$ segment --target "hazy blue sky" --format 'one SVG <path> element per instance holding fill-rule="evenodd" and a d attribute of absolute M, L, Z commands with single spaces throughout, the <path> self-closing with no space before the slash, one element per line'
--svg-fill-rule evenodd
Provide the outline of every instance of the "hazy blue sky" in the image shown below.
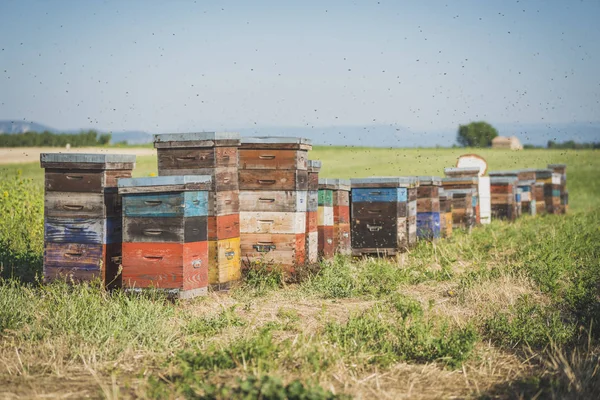
<path fill-rule="evenodd" d="M 64 129 L 95 127 L 107 130 L 139 129 L 156 132 L 271 126 L 398 124 L 414 130 L 452 129 L 458 124 L 481 118 L 493 122 L 563 122 L 600 120 L 600 0 L 522 1 L 229 1 L 55 1 L 0 0 L 0 119 L 27 119 Z"/>

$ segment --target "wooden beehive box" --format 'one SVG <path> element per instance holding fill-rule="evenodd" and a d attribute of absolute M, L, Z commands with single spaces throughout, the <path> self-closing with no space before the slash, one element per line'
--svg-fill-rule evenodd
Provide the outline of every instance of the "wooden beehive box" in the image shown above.
<path fill-rule="evenodd" d="M 441 237 L 440 205 L 439 194 L 441 183 L 441 178 L 436 176 L 418 176 L 419 184 L 417 191 L 417 238 L 424 240 L 433 240 Z"/>
<path fill-rule="evenodd" d="M 99 277 L 106 287 L 112 288 L 121 286 L 121 280 L 118 271 L 118 259 L 121 255 L 122 228 L 121 223 L 121 203 L 117 190 L 117 179 L 130 177 L 136 160 L 135 155 L 42 153 L 40 157 L 41 167 L 45 169 L 45 188 L 44 211 L 45 218 L 44 253 L 44 280 L 49 281 L 59 278 L 65 278 L 71 281 L 88 281 Z"/>
<path fill-rule="evenodd" d="M 350 180 L 342 179 L 328 179 L 319 179 L 319 186 L 320 190 L 331 190 L 332 195 L 332 199 L 331 203 L 333 208 L 333 254 L 350 255 L 352 251 L 351 246 L 350 208 L 350 196 L 351 184 Z"/>
<path fill-rule="evenodd" d="M 467 189 L 472 191 L 470 198 L 472 203 L 472 210 L 469 214 L 473 216 L 473 220 L 471 222 L 474 224 L 480 224 L 481 220 L 481 217 L 479 201 L 479 177 L 475 176 L 450 176 L 442 179 L 442 187 L 446 190 Z M 455 170 L 466 169 L 468 168 L 453 168 Z"/>
<path fill-rule="evenodd" d="M 536 210 L 538 214 L 547 213 L 553 213 L 552 194 L 552 175 L 553 171 L 550 169 L 535 169 L 536 191 Z"/>
<path fill-rule="evenodd" d="M 123 244 L 122 267 L 123 286 L 129 290 L 146 289 L 153 288 L 167 291 L 170 295 L 180 298 L 189 298 L 206 294 L 209 281 L 208 218 L 208 193 L 212 186 L 212 177 L 208 176 L 167 176 L 148 178 L 120 179 L 119 190 L 123 200 Z M 233 270 L 236 262 L 239 267 L 239 252 L 231 249 L 222 249 L 233 253 L 224 255 L 231 260 Z"/>
<path fill-rule="evenodd" d="M 548 164 L 547 167 L 553 171 L 553 190 L 558 192 L 558 199 L 553 199 L 553 203 L 554 207 L 553 212 L 559 214 L 564 214 L 567 212 L 568 204 L 568 195 L 566 186 L 567 182 L 566 164 Z"/>
<path fill-rule="evenodd" d="M 490 181 L 491 181 L 492 205 L 492 217 L 496 219 L 504 219 L 513 221 L 518 217 L 517 197 L 516 199 L 518 177 L 497 177 L 491 176 Z"/>
<path fill-rule="evenodd" d="M 448 189 L 444 188 L 445 193 L 450 196 L 452 196 L 452 229 L 463 229 L 470 231 L 475 224 L 475 219 L 473 207 L 473 189 Z"/>
<path fill-rule="evenodd" d="M 536 216 L 535 186 L 535 180 L 518 180 L 517 186 L 521 191 L 520 195 L 521 205 L 521 209 L 522 215 Z"/>
<path fill-rule="evenodd" d="M 351 179 L 351 232 L 352 254 L 356 256 L 368 254 L 393 255 L 399 252 L 404 251 L 416 243 L 417 193 L 418 181 L 417 177 L 372 177 L 374 178 Z"/>
<path fill-rule="evenodd" d="M 239 259 L 240 247 L 239 189 L 239 178 L 238 174 L 240 137 L 238 133 L 222 132 L 195 132 L 178 134 L 162 134 L 154 136 L 154 145 L 157 150 L 159 176 L 207 175 L 211 177 L 212 185 L 208 200 L 208 215 L 209 282 L 212 289 L 228 289 L 232 283 L 241 279 L 241 268 L 227 254 L 236 253 Z"/>
<path fill-rule="evenodd" d="M 453 222 L 452 211 L 452 200 L 453 196 L 451 192 L 447 191 L 442 188 L 439 189 L 440 211 L 440 226 L 441 236 L 445 238 L 450 238 L 452 235 Z"/>
<path fill-rule="evenodd" d="M 240 210 L 241 246 L 244 263 L 249 266 L 255 263 L 279 264 L 288 272 L 293 272 L 296 267 L 306 262 L 308 236 L 307 231 L 312 221 L 308 216 L 307 212 L 310 201 L 308 194 L 309 182 L 309 167 L 308 152 L 312 147 L 309 140 L 300 138 L 280 137 L 255 137 L 242 139 L 240 149 L 240 158 L 239 181 L 242 200 Z"/>

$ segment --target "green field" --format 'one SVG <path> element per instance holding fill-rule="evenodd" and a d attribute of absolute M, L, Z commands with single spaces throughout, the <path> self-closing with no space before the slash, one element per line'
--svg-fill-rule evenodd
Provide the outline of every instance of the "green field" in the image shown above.
<path fill-rule="evenodd" d="M 297 283 L 285 283 L 277 270 L 250 270 L 244 282 L 227 293 L 210 293 L 208 297 L 173 304 L 155 293 L 140 297 L 104 293 L 97 284 L 72 287 L 64 284 L 41 285 L 35 278 L 40 273 L 43 247 L 43 173 L 38 164 L 0 166 L 0 258 L 4 280 L 0 281 L 0 398 L 68 397 L 117 398 L 264 398 L 322 399 L 329 398 L 600 398 L 600 179 L 600 160 L 597 151 L 546 150 L 506 151 L 451 149 L 390 149 L 317 147 L 310 154 L 310 158 L 323 160 L 322 176 L 343 178 L 392 175 L 443 175 L 443 167 L 454 166 L 458 155 L 475 152 L 487 159 L 491 170 L 544 167 L 549 163 L 567 163 L 570 214 L 563 216 L 525 217 L 512 224 L 498 221 L 433 245 L 425 242 L 394 260 L 339 258 L 303 272 Z M 134 175 L 147 176 L 156 172 L 156 158 L 140 157 Z"/>

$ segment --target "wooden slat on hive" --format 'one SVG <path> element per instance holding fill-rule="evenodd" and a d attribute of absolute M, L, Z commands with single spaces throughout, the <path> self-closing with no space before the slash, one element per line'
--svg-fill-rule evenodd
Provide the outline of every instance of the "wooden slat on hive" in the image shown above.
<path fill-rule="evenodd" d="M 286 234 L 304 234 L 306 227 L 306 212 L 240 212 L 240 232 L 243 234 L 252 233 L 259 234 L 257 233 Z"/>
<path fill-rule="evenodd" d="M 123 242 L 140 243 L 152 242 L 163 243 L 183 243 L 203 241 L 207 240 L 207 216 L 181 218 L 177 217 L 125 217 L 123 229 Z"/>
<path fill-rule="evenodd" d="M 240 190 L 267 190 L 271 191 L 278 190 L 308 190 L 308 175 L 307 171 L 295 170 L 239 170 L 239 184 Z"/>
<path fill-rule="evenodd" d="M 204 216 L 208 214 L 208 192 L 204 191 L 188 191 L 184 192 L 174 192 L 170 193 L 166 192 L 131 194 L 123 197 L 123 212 L 125 216 L 132 217 L 183 217 Z"/>
<path fill-rule="evenodd" d="M 282 191 L 249 191 L 245 190 L 240 192 L 240 211 L 289 212 L 305 212 L 307 208 L 308 191 L 296 191 L 292 190 Z"/>
<path fill-rule="evenodd" d="M 240 235 L 240 218 L 239 213 L 219 216 L 208 216 L 208 240 L 212 241 L 214 240 L 229 239 L 241 236 Z"/>
<path fill-rule="evenodd" d="M 49 217 L 74 218 L 99 218 L 112 217 L 121 215 L 121 204 L 120 199 L 117 193 L 92 193 L 70 192 L 48 192 L 45 194 L 44 209 L 44 216 Z"/>
<path fill-rule="evenodd" d="M 266 169 L 307 170 L 308 152 L 304 150 L 271 150 L 263 149 L 259 150 L 249 149 L 244 149 L 240 151 L 239 165 L 240 169 Z"/>

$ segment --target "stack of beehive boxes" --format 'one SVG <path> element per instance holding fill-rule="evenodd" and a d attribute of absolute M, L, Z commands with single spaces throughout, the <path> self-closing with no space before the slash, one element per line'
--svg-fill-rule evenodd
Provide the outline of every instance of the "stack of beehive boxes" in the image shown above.
<path fill-rule="evenodd" d="M 162 176 L 164 177 L 120 179 L 118 183 L 123 202 L 123 247 L 122 266 L 123 286 L 129 290 L 154 288 L 167 291 L 171 296 L 179 298 L 189 298 L 206 294 L 209 281 L 209 264 L 208 222 L 209 192 L 212 188 L 210 176 Z M 224 252 L 221 256 L 226 259 L 235 255 Z"/>
<path fill-rule="evenodd" d="M 504 219 L 514 221 L 517 217 L 517 199 L 516 197 L 518 177 L 502 176 L 490 176 L 492 198 L 491 199 L 492 215 L 493 219 Z"/>
<path fill-rule="evenodd" d="M 558 213 L 563 214 L 567 213 L 568 207 L 568 192 L 566 187 L 567 181 L 567 177 L 566 172 L 567 164 L 550 164 L 546 167 L 553 170 L 553 174 L 554 173 L 560 176 L 559 184 L 555 185 L 553 181 L 553 190 L 557 190 L 560 197 L 560 203 L 555 207 L 558 209 Z"/>
<path fill-rule="evenodd" d="M 439 192 L 441 184 L 441 178 L 434 176 L 419 176 L 419 185 L 417 189 L 417 238 L 424 240 L 433 240 L 441 237 L 440 204 Z"/>
<path fill-rule="evenodd" d="M 319 179 L 319 252 L 326 258 L 331 258 L 334 254 L 351 255 L 350 228 L 350 212 L 349 201 L 350 181 L 341 179 Z M 331 209 L 331 218 L 330 215 L 329 206 Z"/>
<path fill-rule="evenodd" d="M 356 256 L 372 254 L 393 255 L 405 250 L 414 245 L 417 239 L 416 231 L 418 178 L 414 177 L 374 177 L 374 178 L 351 179 L 351 232 L 352 254 Z"/>
<path fill-rule="evenodd" d="M 518 171 L 517 178 L 518 176 L 518 181 L 517 185 L 521 192 L 521 213 L 524 215 L 529 215 L 533 216 L 536 215 L 535 186 L 535 170 L 531 169 L 523 169 Z"/>
<path fill-rule="evenodd" d="M 315 263 L 318 261 L 319 251 L 318 217 L 319 190 L 319 174 L 321 167 L 321 161 L 317 160 L 308 160 L 307 168 L 308 170 L 308 197 L 306 208 L 306 261 L 309 263 Z"/>
<path fill-rule="evenodd" d="M 215 290 L 226 289 L 241 278 L 240 257 L 240 231 L 238 167 L 239 163 L 238 150 L 240 143 L 239 134 L 223 132 L 201 132 L 193 133 L 154 135 L 154 145 L 157 150 L 159 176 L 174 176 L 199 175 L 212 177 L 208 203 L 208 231 L 209 283 Z"/>
<path fill-rule="evenodd" d="M 453 194 L 447 191 L 440 187 L 439 191 L 440 209 L 440 224 L 441 236 L 445 238 L 450 238 L 452 235 L 453 222 L 452 209 L 452 202 Z"/>
<path fill-rule="evenodd" d="M 465 226 L 468 228 L 481 223 L 481 209 L 479 199 L 480 188 L 485 196 L 487 194 L 484 186 L 480 187 L 479 185 L 480 179 L 478 175 L 480 171 L 479 168 L 467 167 L 462 168 L 446 168 L 444 170 L 446 177 L 442 179 L 442 185 L 444 189 L 453 191 L 453 193 L 459 194 L 457 199 L 462 199 L 464 195 L 460 192 L 455 192 L 455 190 L 471 190 L 471 196 L 470 196 L 472 211 L 468 214 L 473 218 L 469 220 L 464 220 L 471 226 Z M 460 207 L 459 203 L 465 203 L 461 200 L 458 200 L 457 205 Z M 486 179 L 482 179 L 482 183 L 488 182 Z M 486 209 L 484 206 L 484 214 L 488 214 Z"/>
<path fill-rule="evenodd" d="M 567 207 L 569 195 L 567 193 L 567 164 L 548 164 L 548 169 L 552 169 L 552 210 L 554 214 L 565 214 Z"/>
<path fill-rule="evenodd" d="M 475 224 L 475 220 L 473 204 L 473 191 L 470 189 L 448 189 L 444 188 L 445 193 L 452 196 L 452 215 L 453 229 L 463 229 L 470 231 Z"/>
<path fill-rule="evenodd" d="M 240 150 L 240 167 L 239 174 L 241 203 L 240 212 L 243 260 L 248 266 L 256 263 L 279 264 L 287 273 L 292 273 L 296 267 L 306 263 L 307 205 L 309 177 L 308 172 L 308 152 L 312 147 L 309 140 L 300 138 L 282 137 L 256 137 L 242 139 Z"/>
<path fill-rule="evenodd" d="M 537 213 L 553 213 L 552 188 L 552 179 L 553 171 L 550 169 L 535 169 L 536 189 L 536 209 Z"/>
<path fill-rule="evenodd" d="M 118 272 L 122 238 L 121 204 L 117 189 L 117 179 L 130 177 L 135 164 L 135 155 L 95 154 L 68 154 L 46 153 L 40 156 L 41 167 L 45 169 L 45 204 L 44 259 L 43 266 L 44 278 L 48 281 L 62 277 L 77 281 L 88 281 L 99 277 L 107 287 L 117 287 L 121 285 L 121 277 Z"/>

